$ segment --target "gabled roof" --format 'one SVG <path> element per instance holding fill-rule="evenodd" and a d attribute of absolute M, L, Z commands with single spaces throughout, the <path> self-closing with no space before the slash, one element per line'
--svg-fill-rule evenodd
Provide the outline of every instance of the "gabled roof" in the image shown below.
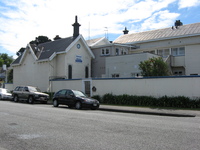
<path fill-rule="evenodd" d="M 86 41 L 89 47 L 90 46 L 91 46 L 97 43 L 98 42 L 100 42 L 98 41 L 102 39 L 102 37 L 100 38 L 98 38 L 87 40 Z"/>
<path fill-rule="evenodd" d="M 31 46 L 33 50 L 34 50 L 36 55 L 38 55 L 38 60 L 48 59 L 53 53 L 57 53 L 60 52 L 65 51 L 68 46 L 74 41 L 74 38 L 72 37 L 67 37 L 69 38 L 65 38 L 57 40 L 50 42 L 40 44 L 37 46 L 31 45 L 33 46 Z M 39 54 L 38 52 L 39 50 Z"/>
<path fill-rule="evenodd" d="M 73 45 L 80 39 L 82 40 L 85 45 L 87 50 L 88 50 L 90 54 L 94 59 L 94 56 L 91 50 L 90 49 L 81 34 L 77 38 L 71 37 L 61 39 L 49 42 L 43 43 L 38 45 L 32 44 L 28 44 L 28 48 L 27 47 L 23 54 L 18 57 L 12 64 L 13 65 L 19 65 L 23 59 L 25 55 L 25 54 L 28 50 L 29 49 L 31 52 L 36 61 L 45 61 L 53 59 L 56 55 L 56 54 L 61 53 L 68 52 Z"/>
<path fill-rule="evenodd" d="M 19 58 L 17 58 L 13 61 L 11 65 L 19 64 L 21 59 L 22 59 L 23 54 L 19 56 L 17 57 Z"/>
<path fill-rule="evenodd" d="M 88 46 L 93 47 L 94 46 L 101 45 L 110 44 L 110 43 L 107 38 L 103 37 L 99 38 L 97 38 L 88 40 L 86 41 L 88 45 Z"/>
<path fill-rule="evenodd" d="M 193 23 L 195 24 L 190 24 L 176 27 L 172 27 L 168 28 L 154 30 L 142 32 L 129 34 L 122 35 L 115 40 L 114 39 L 113 43 L 136 43 L 152 41 L 157 40 L 171 39 L 175 38 L 184 37 L 200 35 L 200 23 Z"/>

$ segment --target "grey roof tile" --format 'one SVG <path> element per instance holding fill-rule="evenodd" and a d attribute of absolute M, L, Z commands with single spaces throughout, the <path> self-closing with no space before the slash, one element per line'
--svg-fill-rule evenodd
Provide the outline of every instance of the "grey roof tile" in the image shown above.
<path fill-rule="evenodd" d="M 38 59 L 39 60 L 43 60 L 47 59 L 52 56 L 53 53 L 56 52 L 60 52 L 65 51 L 68 46 L 75 40 L 73 37 L 67 37 L 69 38 L 65 38 L 57 40 L 44 43 L 40 44 L 37 46 L 33 44 L 30 44 L 30 45 L 32 49 L 35 54 L 35 55 Z M 24 54 L 24 53 L 21 55 L 16 59 L 14 61 L 12 64 L 13 65 L 19 64 L 21 59 Z"/>
<path fill-rule="evenodd" d="M 38 47 L 40 50 L 40 54 L 38 60 L 47 59 L 55 52 L 60 52 L 65 51 L 68 46 L 74 41 L 74 38 L 73 37 L 69 37 L 67 38 L 61 39 L 45 43 L 39 44 Z"/>
<path fill-rule="evenodd" d="M 19 64 L 21 59 L 23 55 L 23 54 L 19 56 L 17 56 L 19 57 L 15 59 L 12 63 L 12 65 Z"/>

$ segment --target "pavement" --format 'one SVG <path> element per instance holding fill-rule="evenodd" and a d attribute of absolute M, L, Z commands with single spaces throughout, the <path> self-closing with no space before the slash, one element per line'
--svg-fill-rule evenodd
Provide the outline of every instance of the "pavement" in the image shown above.
<path fill-rule="evenodd" d="M 99 110 L 104 111 L 120 112 L 127 113 L 141 114 L 150 115 L 168 116 L 177 117 L 200 117 L 200 110 L 189 110 L 173 109 L 166 109 L 154 108 L 138 107 L 119 106 L 109 105 L 100 105 L 100 106 Z"/>

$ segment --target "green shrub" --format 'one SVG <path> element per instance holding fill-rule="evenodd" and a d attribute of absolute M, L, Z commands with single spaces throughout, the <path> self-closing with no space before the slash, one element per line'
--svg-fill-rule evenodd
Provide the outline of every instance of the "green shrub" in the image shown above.
<path fill-rule="evenodd" d="M 102 103 L 102 99 L 101 96 L 97 95 L 95 95 L 91 97 L 97 100 Z"/>
<path fill-rule="evenodd" d="M 108 93 L 101 97 L 97 95 L 96 95 L 92 97 L 100 101 L 101 103 L 106 104 L 123 105 L 134 106 L 138 106 L 157 107 L 166 107 L 185 108 L 200 108 L 200 98 L 195 100 L 193 100 L 187 97 L 181 96 L 176 96 L 167 97 L 169 96 L 164 96 L 157 98 L 150 96 L 141 96 L 122 94 L 124 95 L 115 95 Z"/>

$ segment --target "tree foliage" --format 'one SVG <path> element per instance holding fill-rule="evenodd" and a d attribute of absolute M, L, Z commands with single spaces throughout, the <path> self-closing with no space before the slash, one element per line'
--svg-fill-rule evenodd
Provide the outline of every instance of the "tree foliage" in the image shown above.
<path fill-rule="evenodd" d="M 53 39 L 56 40 L 62 39 L 59 35 L 55 35 L 57 36 Z"/>
<path fill-rule="evenodd" d="M 13 61 L 13 57 L 12 56 L 8 56 L 8 54 L 4 53 L 1 54 L 0 52 L 0 66 L 1 68 L 4 64 L 8 67 L 10 67 L 10 65 Z"/>
<path fill-rule="evenodd" d="M 160 57 L 157 58 L 153 57 L 154 58 L 151 58 L 145 61 L 141 62 L 140 61 L 139 68 L 141 71 L 142 76 L 169 76 L 169 74 L 168 65 L 164 62 L 162 58 Z"/>
<path fill-rule="evenodd" d="M 36 39 L 29 42 L 31 44 L 36 44 L 37 45 L 42 43 L 49 42 L 52 40 L 50 39 L 46 36 L 39 36 L 35 38 Z M 25 48 L 23 47 L 21 48 L 20 49 L 16 54 L 18 56 L 20 56 L 25 50 Z M 58 36 L 55 37 L 56 40 L 60 38 L 60 39 L 62 39 Z"/>
<path fill-rule="evenodd" d="M 51 39 L 50 39 L 46 36 L 39 36 L 34 39 L 36 40 L 31 41 L 30 44 L 34 44 L 39 45 L 37 44 L 45 43 L 51 41 Z"/>

